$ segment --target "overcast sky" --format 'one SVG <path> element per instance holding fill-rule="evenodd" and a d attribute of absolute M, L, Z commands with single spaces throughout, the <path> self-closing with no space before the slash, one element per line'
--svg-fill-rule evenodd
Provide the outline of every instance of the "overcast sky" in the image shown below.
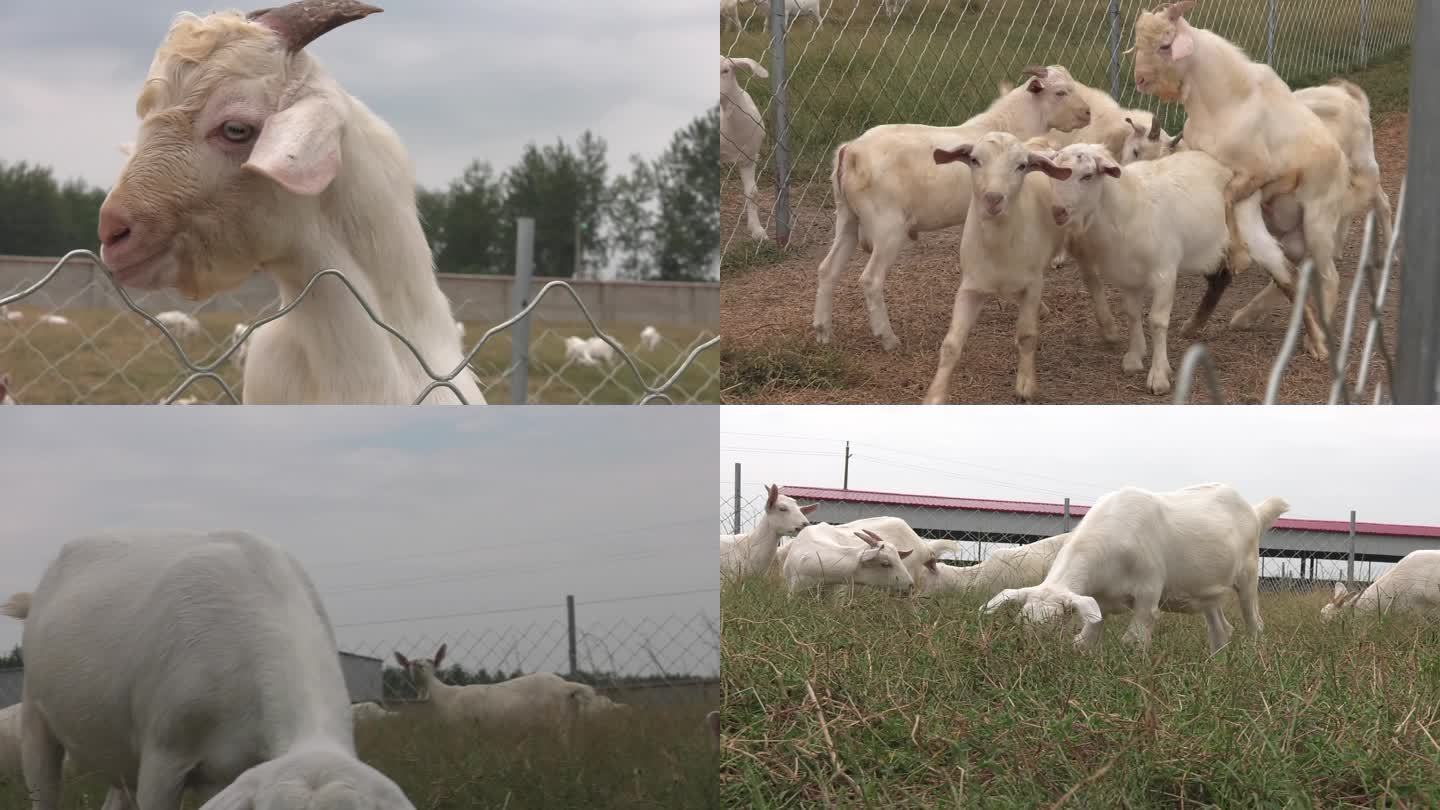
<path fill-rule="evenodd" d="M 1440 417 L 1434 408 L 1409 407 L 1071 406 L 1035 407 L 781 406 L 722 408 L 720 468 L 722 498 L 732 497 L 734 462 L 741 462 L 744 497 L 758 497 L 765 483 L 841 487 L 845 440 L 851 440 L 850 488 L 890 492 L 1061 503 L 1065 497 L 1089 506 L 1100 495 L 1128 484 L 1161 491 L 1215 480 L 1232 484 L 1252 503 L 1274 494 L 1284 496 L 1292 506 L 1286 517 L 1347 521 L 1352 508 L 1360 521 L 1440 525 L 1440 498 L 1436 498 L 1437 462 L 1440 458 Z"/>
<path fill-rule="evenodd" d="M 487 161 L 501 171 L 516 162 L 526 142 L 553 143 L 558 136 L 570 143 L 587 128 L 608 141 L 611 168 L 625 169 L 631 152 L 656 157 L 676 130 L 717 102 L 715 9 L 710 3 L 643 0 L 545 0 L 541 2 L 465 2 L 429 0 L 377 3 L 386 11 L 328 33 L 307 47 L 344 87 L 397 129 L 416 163 L 419 181 L 430 188 L 445 185 L 472 159 Z M 50 164 L 61 178 L 77 176 L 108 189 L 123 162 L 116 145 L 135 140 L 134 102 L 155 50 L 176 12 L 235 8 L 227 5 L 193 5 L 180 0 L 65 0 L 5 0 L 0 3 L 0 149 L 0 161 Z"/>
<path fill-rule="evenodd" d="M 712 532 L 717 409 L 696 407 L 486 408 L 117 408 L 0 408 L 0 596 L 32 588 L 64 542 L 89 531 L 132 528 L 244 529 L 269 537 L 295 554 L 319 588 L 344 650 L 389 657 L 396 648 L 408 655 L 430 655 L 441 640 L 450 642 L 450 656 L 470 666 L 562 670 L 566 667 L 565 595 L 576 596 L 580 664 L 653 673 L 645 642 L 668 671 L 717 674 L 718 581 Z M 0 646 L 7 651 L 20 637 L 20 623 L 0 619 Z"/>

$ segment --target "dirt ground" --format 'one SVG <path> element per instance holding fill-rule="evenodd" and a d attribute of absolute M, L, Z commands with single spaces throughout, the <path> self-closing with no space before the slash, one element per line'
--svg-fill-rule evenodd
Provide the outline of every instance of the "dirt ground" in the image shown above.
<path fill-rule="evenodd" d="M 837 285 L 834 306 L 834 338 L 830 347 L 817 347 L 811 329 L 817 269 L 833 234 L 833 205 L 825 188 L 824 207 L 803 203 L 794 211 L 794 231 L 803 242 L 791 246 L 781 260 L 722 270 L 722 324 L 725 358 L 723 402 L 733 404 L 879 404 L 920 402 L 933 376 L 958 284 L 956 264 L 961 228 L 922 234 L 888 273 L 885 290 L 890 317 L 901 346 L 886 353 L 870 333 L 858 278 L 867 254 L 859 251 Z M 1166 403 L 1172 395 L 1156 396 L 1145 390 L 1145 371 L 1131 374 L 1120 369 L 1124 349 L 1101 342 L 1084 286 L 1071 263 L 1047 275 L 1044 296 L 1051 314 L 1041 322 L 1037 366 L 1041 404 Z M 1288 310 L 1278 310 L 1249 331 L 1229 330 L 1229 317 L 1264 287 L 1268 277 L 1257 266 L 1233 281 L 1201 335 L 1185 340 L 1177 331 L 1195 309 L 1206 286 L 1202 278 L 1181 278 L 1168 342 L 1176 384 L 1183 354 L 1194 341 L 1208 344 L 1226 403 L 1260 403 L 1287 324 Z M 968 339 L 950 386 L 950 403 L 1014 404 L 1016 305 L 994 300 L 987 304 Z M 1376 154 L 1393 209 L 1405 170 L 1408 115 L 1400 111 L 1380 118 L 1375 129 Z M 1281 403 L 1324 403 L 1329 396 L 1329 368 L 1297 348 L 1278 393 Z M 1340 302 L 1334 317 L 1343 321 L 1363 229 L 1363 220 L 1354 224 L 1340 262 Z M 721 196 L 722 238 L 729 241 L 732 256 L 745 240 L 737 181 L 735 192 Z M 1347 374 L 1352 384 L 1358 372 L 1365 324 L 1370 316 L 1368 296 L 1361 290 Z M 1392 271 L 1383 323 L 1384 344 L 1392 349 L 1398 312 L 1399 267 Z M 767 358 L 789 356 L 772 381 L 755 382 Z M 829 177 L 820 175 L 804 197 L 818 202 Z M 1123 333 L 1126 329 L 1117 294 L 1109 292 L 1110 306 Z M 1383 367 L 1378 351 L 1372 361 L 1367 394 Z M 1203 383 L 1196 379 L 1192 402 L 1209 401 Z M 763 201 L 773 198 L 773 189 L 761 188 L 762 220 L 769 222 Z M 810 357 L 824 368 L 806 375 Z"/>

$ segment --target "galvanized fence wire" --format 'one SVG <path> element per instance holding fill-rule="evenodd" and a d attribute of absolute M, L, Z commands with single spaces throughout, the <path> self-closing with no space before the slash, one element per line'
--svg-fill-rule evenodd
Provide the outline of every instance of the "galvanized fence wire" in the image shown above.
<path fill-rule="evenodd" d="M 823 6 L 822 22 L 796 17 L 784 28 L 769 24 L 762 4 L 747 4 L 741 11 L 742 26 L 722 25 L 722 55 L 751 58 L 770 67 L 770 78 L 739 81 L 755 100 L 766 125 L 766 143 L 758 164 L 762 185 L 776 203 L 767 222 L 779 244 L 803 245 L 832 236 L 830 163 L 837 147 L 876 125 L 898 123 L 955 126 L 989 106 L 1001 81 L 1015 81 L 1025 64 L 1062 64 L 1081 82 L 1109 92 L 1123 107 L 1156 111 L 1169 131 L 1177 131 L 1184 111 L 1135 91 L 1129 49 L 1136 13 L 1155 4 L 1144 0 L 905 0 L 898 14 L 888 15 L 881 0 L 832 0 Z M 1322 84 L 1336 74 L 1383 59 L 1411 43 L 1413 0 L 1207 0 L 1187 15 L 1196 25 L 1217 31 L 1272 67 L 1294 87 Z M 727 223 L 724 250 L 743 245 L 748 237 L 738 220 Z M 737 193 L 734 167 L 722 175 L 722 199 Z M 778 21 L 783 2 L 771 8 Z"/>
<path fill-rule="evenodd" d="M 890 516 L 903 518 L 922 538 L 956 540 L 960 551 L 943 557 L 953 564 L 968 565 L 983 561 L 999 550 L 1011 549 L 1075 529 L 1081 515 L 1033 515 L 989 512 L 972 514 L 959 510 L 883 504 L 839 504 L 819 500 L 819 507 L 809 516 L 811 521 L 839 524 L 864 517 Z M 1347 531 L 1325 531 L 1309 529 L 1272 528 L 1262 537 L 1259 574 L 1263 591 L 1301 592 L 1331 588 L 1335 582 L 1353 583 L 1362 588 L 1389 569 L 1397 555 L 1378 552 L 1362 531 L 1355 540 L 1353 561 L 1351 557 L 1351 538 Z M 762 495 L 741 495 L 738 513 L 741 533 L 751 531 L 762 517 L 766 498 Z M 736 503 L 732 494 L 720 496 L 721 534 L 735 533 Z M 1338 512 L 1333 519 L 1342 522 L 1350 520 L 1349 510 Z"/>
<path fill-rule="evenodd" d="M 417 699 L 416 683 L 394 658 L 397 652 L 412 660 L 433 657 L 442 644 L 447 648 L 439 667 L 439 679 L 451 685 L 499 682 L 521 674 L 552 672 L 573 681 L 584 682 L 622 702 L 660 705 L 705 702 L 717 687 L 719 675 L 719 612 L 660 615 L 613 621 L 587 620 L 582 611 L 573 628 L 564 620 L 454 633 L 408 633 L 380 640 L 348 640 L 342 626 L 338 628 L 341 666 L 352 702 L 403 703 Z M 20 702 L 23 669 L 0 670 L 0 708 Z M 574 658 L 569 658 L 573 639 Z"/>
<path fill-rule="evenodd" d="M 696 363 L 701 354 L 718 346 L 719 336 L 703 332 L 686 345 L 661 337 L 661 343 L 675 360 L 656 366 L 640 355 L 641 349 L 629 350 L 601 328 L 574 288 L 567 281 L 549 281 L 518 312 L 487 330 L 466 350 L 464 359 L 455 369 L 434 369 L 407 336 L 385 321 L 340 269 L 330 268 L 316 272 L 290 304 L 272 307 L 221 344 L 212 338 L 203 353 L 221 352 L 208 361 L 193 358 L 175 331 L 138 305 L 91 250 L 74 250 L 62 257 L 40 279 L 18 291 L 0 295 L 0 330 L 9 325 L 13 333 L 0 349 L 7 349 L 27 340 L 33 330 L 51 325 L 73 326 L 58 307 L 30 320 L 7 308 L 36 296 L 75 258 L 89 258 L 127 310 L 139 316 L 159 333 L 148 337 L 147 344 L 167 343 L 186 378 L 159 401 L 163 404 L 195 402 L 195 397 L 180 399 L 193 384 L 205 379 L 218 386 L 226 402 L 238 404 L 241 400 L 221 373 L 234 368 L 230 361 L 242 359 L 249 339 L 259 327 L 287 315 L 324 279 L 332 277 L 353 295 L 370 320 L 405 345 L 432 381 L 416 394 L 415 404 L 421 404 L 435 388 L 447 388 L 464 403 L 466 399 L 453 382 L 467 367 L 479 379 L 482 390 L 492 390 L 508 377 L 512 386 L 527 387 L 526 401 L 534 401 L 553 390 L 586 405 L 605 396 L 613 397 L 615 388 L 634 404 L 718 402 L 719 363 Z M 567 353 L 558 365 L 528 361 L 522 364 L 512 363 L 492 377 L 478 373 L 474 360 L 492 339 L 524 321 L 551 293 L 569 296 L 591 331 L 615 352 L 613 359 L 597 361 Z M 70 382 L 78 401 L 88 401 L 88 395 L 123 377 L 134 357 L 126 358 L 85 390 Z M 530 346 L 531 353 L 552 343 L 561 355 L 565 337 L 547 328 Z M 90 343 L 89 339 L 61 357 L 45 358 L 47 373 L 61 374 L 57 366 Z M 548 373 L 537 391 L 528 391 L 529 365 Z M 11 380 L 13 397 L 23 403 L 28 380 Z M 583 366 L 599 370 L 600 380 L 580 379 L 572 374 Z M 702 372 L 683 384 L 679 381 L 692 367 Z M 106 328 L 124 315 L 122 310 L 101 328 Z"/>

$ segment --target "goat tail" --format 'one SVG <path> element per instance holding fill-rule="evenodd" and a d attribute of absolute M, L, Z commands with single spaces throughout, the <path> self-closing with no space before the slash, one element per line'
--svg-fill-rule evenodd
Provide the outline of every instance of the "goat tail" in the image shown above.
<path fill-rule="evenodd" d="M 1260 523 L 1260 532 L 1262 533 L 1268 530 L 1277 518 L 1289 510 L 1290 506 L 1286 500 L 1278 496 L 1273 496 L 1266 499 L 1253 508 Z"/>
<path fill-rule="evenodd" d="M 1361 106 L 1364 113 L 1364 117 L 1368 119 L 1370 116 L 1370 103 L 1367 95 L 1363 89 L 1356 84 L 1343 78 L 1336 78 L 1329 81 L 1328 83 L 1341 89 L 1358 102 Z"/>
<path fill-rule="evenodd" d="M 0 614 L 24 621 L 28 617 L 32 602 L 32 594 L 28 592 L 21 592 L 12 595 L 7 602 L 0 606 Z"/>

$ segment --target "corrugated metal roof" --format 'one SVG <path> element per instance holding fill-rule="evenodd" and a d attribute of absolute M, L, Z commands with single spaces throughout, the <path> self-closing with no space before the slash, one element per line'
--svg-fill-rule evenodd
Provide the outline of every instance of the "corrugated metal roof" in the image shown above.
<path fill-rule="evenodd" d="M 799 500 L 838 501 L 943 509 L 992 511 L 1052 515 L 1059 516 L 1064 514 L 1064 504 L 1036 502 L 962 498 L 785 485 L 782 492 Z M 1356 521 L 1356 534 L 1364 534 L 1440 538 L 1440 527 L 1364 522 Z M 1321 520 L 1281 518 L 1274 523 L 1274 528 L 1349 534 L 1349 522 Z M 1073 517 L 1083 516 L 1090 507 L 1071 502 L 1070 513 Z"/>

